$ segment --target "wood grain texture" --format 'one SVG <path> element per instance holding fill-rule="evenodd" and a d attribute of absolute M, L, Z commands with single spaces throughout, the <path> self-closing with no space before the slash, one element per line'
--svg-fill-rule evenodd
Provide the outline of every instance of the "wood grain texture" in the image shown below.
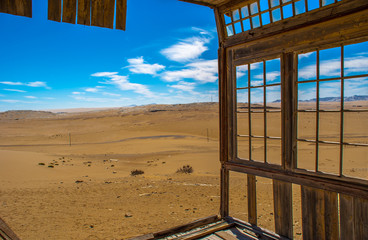
<path fill-rule="evenodd" d="M 60 22 L 61 20 L 61 0 L 48 0 L 48 20 L 50 20 Z"/>
<path fill-rule="evenodd" d="M 116 0 L 116 21 L 115 28 L 117 29 L 124 30 L 125 32 L 126 28 L 126 24 L 127 8 L 127 0 Z"/>
<path fill-rule="evenodd" d="M 302 205 L 302 216 L 303 240 L 315 239 L 328 240 L 338 239 L 339 235 L 338 216 L 337 193 L 322 190 L 303 186 L 301 187 Z"/>
<path fill-rule="evenodd" d="M 104 5 L 104 0 L 92 0 L 92 16 L 91 25 L 93 26 L 97 26 L 104 27 L 104 11 L 103 13 Z"/>
<path fill-rule="evenodd" d="M 104 14 L 104 24 L 103 22 L 104 27 L 110 28 L 113 29 L 114 23 L 114 16 L 115 4 L 115 0 L 104 0 L 104 10 L 103 8 Z"/>
<path fill-rule="evenodd" d="M 247 177 L 247 183 L 248 189 L 247 189 L 248 209 L 248 220 L 250 224 L 257 225 L 257 205 L 256 186 L 256 176 L 248 174 Z"/>
<path fill-rule="evenodd" d="M 71 23 L 71 24 L 75 24 L 76 20 L 76 0 L 63 0 L 63 7 L 62 22 Z"/>
<path fill-rule="evenodd" d="M 344 240 L 347 239 L 356 239 L 355 237 L 354 224 L 354 198 L 351 196 L 343 194 L 339 194 L 340 200 L 340 239 Z"/>
<path fill-rule="evenodd" d="M 5 222 L 4 220 L 0 218 L 0 239 L 11 240 L 19 240 L 19 238 L 11 229 Z"/>
<path fill-rule="evenodd" d="M 355 197 L 354 200 L 354 223 L 355 239 L 364 240 L 362 239 L 367 239 L 368 235 L 368 199 L 366 199 Z"/>
<path fill-rule="evenodd" d="M 91 1 L 89 0 L 78 0 L 78 12 L 77 23 L 79 24 L 86 25 L 90 25 L 91 23 L 91 4 L 90 6 Z"/>
<path fill-rule="evenodd" d="M 292 208 L 293 210 L 292 203 L 292 184 L 283 181 L 273 180 L 273 185 L 274 207 L 275 229 L 276 233 L 282 236 L 292 239 L 293 237 L 293 215 Z"/>
<path fill-rule="evenodd" d="M 220 213 L 222 218 L 229 216 L 229 170 L 222 166 L 221 171 L 221 187 L 220 192 L 221 190 L 220 199 Z"/>
<path fill-rule="evenodd" d="M 16 10 L 15 14 L 21 16 L 32 17 L 32 0 L 15 0 L 15 6 Z"/>

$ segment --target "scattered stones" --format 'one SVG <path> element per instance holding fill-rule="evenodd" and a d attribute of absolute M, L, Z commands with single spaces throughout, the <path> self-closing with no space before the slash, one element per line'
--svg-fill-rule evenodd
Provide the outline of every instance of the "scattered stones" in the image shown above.
<path fill-rule="evenodd" d="M 46 164 L 42 162 L 41 162 L 37 164 L 43 166 Z"/>
<path fill-rule="evenodd" d="M 54 166 L 53 165 L 49 165 L 48 168 L 54 168 Z"/>
<path fill-rule="evenodd" d="M 115 174 L 118 172 L 114 171 L 111 173 Z"/>
<path fill-rule="evenodd" d="M 80 184 L 78 183 L 83 183 L 85 181 L 81 180 L 76 180 L 75 183 Z"/>
<path fill-rule="evenodd" d="M 134 216 L 130 213 L 125 213 L 124 217 L 125 215 L 125 218 L 129 218 Z"/>

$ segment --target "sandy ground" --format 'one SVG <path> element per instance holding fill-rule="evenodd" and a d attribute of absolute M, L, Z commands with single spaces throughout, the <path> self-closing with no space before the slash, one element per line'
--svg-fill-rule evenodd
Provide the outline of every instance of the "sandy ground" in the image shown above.
<path fill-rule="evenodd" d="M 218 105 L 213 103 L 205 104 L 175 105 L 156 105 L 131 108 L 111 109 L 88 112 L 49 113 L 19 112 L 0 113 L 0 215 L 22 239 L 121 239 L 164 229 L 189 222 L 199 218 L 219 213 L 219 171 L 220 167 L 218 152 Z M 260 226 L 274 230 L 272 194 L 272 180 L 263 178 L 257 178 L 258 222 Z M 232 216 L 247 220 L 246 178 L 244 174 L 231 173 L 230 210 Z M 356 177 L 365 177 L 368 170 L 360 170 L 367 162 L 367 154 L 365 148 L 361 151 L 346 151 L 355 157 L 345 170 Z M 294 210 L 294 233 L 297 239 L 301 237 L 300 188 L 296 184 L 293 188 Z M 359 141 L 367 141 L 363 136 L 367 126 L 358 128 L 350 127 L 350 138 Z M 360 113 L 348 117 L 352 127 L 357 126 L 366 115 Z M 189 174 L 176 173 L 177 169 L 188 164 L 193 167 L 195 173 Z M 313 149 L 310 145 L 300 146 L 300 153 L 308 156 Z M 278 134 L 279 117 L 275 114 L 272 123 L 275 130 L 272 135 Z M 324 126 L 327 138 L 334 131 L 333 124 Z M 144 171 L 144 175 L 130 176 L 131 171 L 137 169 Z M 313 116 L 309 115 L 303 119 L 303 126 L 313 121 Z M 320 166 L 333 166 L 326 161 Z M 334 115 L 325 120 L 334 122 Z M 304 160 L 307 169 L 313 166 Z M 306 137 L 310 132 L 300 130 Z M 272 156 L 276 157 L 279 153 L 275 150 Z M 329 148 L 326 153 L 331 153 L 335 150 Z M 270 145 L 270 149 L 277 149 L 277 146 Z M 263 124 L 260 119 L 257 129 Z M 257 151 L 263 147 L 255 145 Z"/>

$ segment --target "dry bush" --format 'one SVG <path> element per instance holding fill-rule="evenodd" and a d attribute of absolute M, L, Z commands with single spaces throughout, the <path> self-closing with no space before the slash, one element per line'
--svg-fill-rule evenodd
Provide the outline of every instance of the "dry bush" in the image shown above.
<path fill-rule="evenodd" d="M 134 176 L 144 174 L 144 171 L 142 170 L 135 169 L 137 170 L 132 170 L 131 172 L 131 176 Z"/>
<path fill-rule="evenodd" d="M 175 172 L 180 173 L 184 173 L 188 174 L 193 173 L 194 170 L 193 170 L 192 166 L 188 165 L 184 165 L 184 166 L 180 168 Z"/>

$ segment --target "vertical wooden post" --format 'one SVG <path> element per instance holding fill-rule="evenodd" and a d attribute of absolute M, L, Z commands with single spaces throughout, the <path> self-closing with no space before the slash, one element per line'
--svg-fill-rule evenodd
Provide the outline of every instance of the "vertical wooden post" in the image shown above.
<path fill-rule="evenodd" d="M 274 207 L 275 231 L 280 235 L 292 239 L 293 237 L 293 223 L 292 200 L 292 184 L 283 181 L 273 180 L 273 185 Z"/>
<path fill-rule="evenodd" d="M 248 209 L 248 222 L 254 225 L 257 225 L 257 207 L 256 188 L 256 176 L 248 174 L 247 177 L 247 183 L 248 189 L 247 189 Z"/>

